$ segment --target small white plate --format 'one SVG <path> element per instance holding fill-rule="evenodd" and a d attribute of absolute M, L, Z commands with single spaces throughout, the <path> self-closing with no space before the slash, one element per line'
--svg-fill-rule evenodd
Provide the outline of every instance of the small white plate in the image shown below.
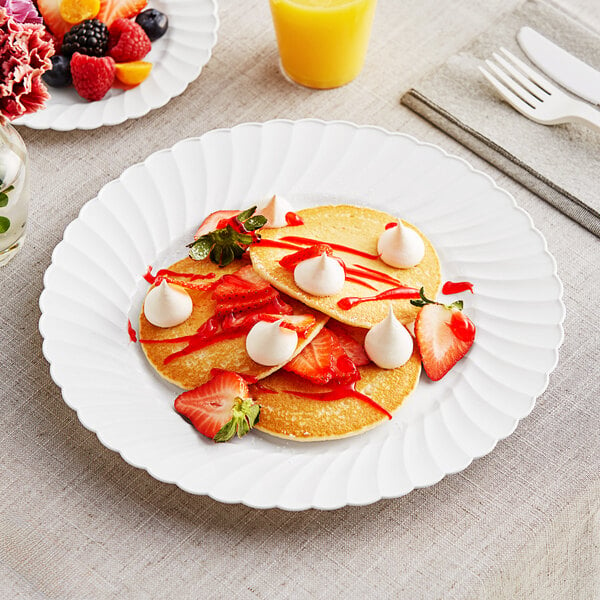
<path fill-rule="evenodd" d="M 63 88 L 47 87 L 51 96 L 43 110 L 22 117 L 14 121 L 14 125 L 24 125 L 34 129 L 52 129 L 62 131 L 77 129 L 89 130 L 104 126 L 121 124 L 128 119 L 142 117 L 153 109 L 164 106 L 172 98 L 182 94 L 189 84 L 197 78 L 211 57 L 212 50 L 216 43 L 219 23 L 216 0 L 151 0 L 148 7 L 155 8 L 165 13 L 169 20 L 169 27 L 165 35 L 152 43 L 152 51 L 143 59 L 153 63 L 153 68 L 148 78 L 141 85 L 126 91 L 113 87 L 101 101 L 89 102 L 78 95 L 73 87 Z"/>
<path fill-rule="evenodd" d="M 331 509 L 349 504 L 364 505 L 385 497 L 397 497 L 440 480 L 444 475 L 464 469 L 475 458 L 489 453 L 533 408 L 557 362 L 563 335 L 564 304 L 555 262 L 529 216 L 487 176 L 435 146 L 421 143 L 409 136 L 345 122 L 275 120 L 263 124 L 251 123 L 185 140 L 132 167 L 102 189 L 99 196 L 85 205 L 54 251 L 40 302 L 44 356 L 67 404 L 76 410 L 82 423 L 131 464 L 145 469 L 158 480 L 174 483 L 190 493 L 206 494 L 220 501 L 294 510 L 310 508 Z M 443 280 L 474 282 L 475 294 L 462 294 L 466 312 L 477 325 L 477 340 L 465 358 L 440 382 L 431 382 L 423 375 L 417 389 L 388 422 L 361 435 L 336 441 L 305 443 L 281 440 L 258 432 L 226 444 L 216 444 L 199 434 L 172 409 L 178 390 L 158 377 L 147 363 L 140 348 L 128 339 L 127 320 L 136 325 L 147 284 L 141 277 L 149 264 L 159 269 L 186 255 L 185 245 L 206 214 L 217 209 L 247 207 L 275 191 L 288 197 L 296 207 L 329 203 L 353 203 L 383 209 L 416 224 L 435 245 L 441 259 Z"/>

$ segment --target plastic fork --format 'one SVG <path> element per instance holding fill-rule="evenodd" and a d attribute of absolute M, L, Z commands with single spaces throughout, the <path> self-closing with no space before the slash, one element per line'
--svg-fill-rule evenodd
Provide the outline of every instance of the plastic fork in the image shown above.
<path fill-rule="evenodd" d="M 501 52 L 506 56 L 507 60 L 499 54 L 493 53 L 496 64 L 490 60 L 485 61 L 489 71 L 482 67 L 478 68 L 503 98 L 507 102 L 520 113 L 539 124 L 552 125 L 569 122 L 575 122 L 582 123 L 600 131 L 600 112 L 584 101 L 577 100 L 567 94 L 551 83 L 544 77 L 504 48 L 500 48 Z"/>

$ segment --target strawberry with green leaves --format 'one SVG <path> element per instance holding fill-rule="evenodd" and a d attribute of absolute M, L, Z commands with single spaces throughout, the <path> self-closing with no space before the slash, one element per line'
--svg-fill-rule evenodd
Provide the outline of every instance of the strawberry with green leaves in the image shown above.
<path fill-rule="evenodd" d="M 236 373 L 228 371 L 217 371 L 212 379 L 198 387 L 180 394 L 175 400 L 174 406 L 176 411 L 188 419 L 199 432 L 216 442 L 226 442 L 235 436 L 242 437 L 259 421 L 260 406 L 254 403 L 250 397 L 247 383 L 241 376 Z"/>
<path fill-rule="evenodd" d="M 445 305 L 428 299 L 421 287 L 420 294 L 420 300 L 411 300 L 411 304 L 422 307 L 415 320 L 415 335 L 421 356 L 424 369 L 431 380 L 436 381 L 445 376 L 448 372 L 459 360 L 463 358 L 472 345 L 475 338 L 476 328 L 472 321 L 462 312 L 463 304 L 461 300 L 456 301 L 449 305 Z"/>
<path fill-rule="evenodd" d="M 265 225 L 267 221 L 263 215 L 254 215 L 257 207 L 255 206 L 243 211 L 231 215 L 229 211 L 218 211 L 207 217 L 196 233 L 194 242 L 188 245 L 190 258 L 197 260 L 202 260 L 208 257 L 213 262 L 221 267 L 227 266 L 235 259 L 241 258 L 251 244 L 260 240 L 260 235 L 256 232 Z"/>

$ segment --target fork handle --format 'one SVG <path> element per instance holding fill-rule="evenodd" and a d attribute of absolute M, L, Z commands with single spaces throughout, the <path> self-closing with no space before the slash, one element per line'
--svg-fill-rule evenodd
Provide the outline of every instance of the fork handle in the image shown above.
<path fill-rule="evenodd" d="M 600 132 L 600 111 L 587 104 L 578 104 L 577 108 L 573 116 L 576 121 L 587 125 Z"/>

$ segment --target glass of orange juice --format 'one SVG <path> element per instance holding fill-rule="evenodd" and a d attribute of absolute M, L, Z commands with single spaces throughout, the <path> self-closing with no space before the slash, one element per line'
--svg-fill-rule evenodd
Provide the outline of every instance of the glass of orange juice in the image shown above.
<path fill-rule="evenodd" d="M 283 73 L 297 83 L 312 88 L 324 89 L 339 87 L 353 80 L 362 69 L 369 40 L 373 17 L 377 0 L 270 0 L 270 4 Z"/>

